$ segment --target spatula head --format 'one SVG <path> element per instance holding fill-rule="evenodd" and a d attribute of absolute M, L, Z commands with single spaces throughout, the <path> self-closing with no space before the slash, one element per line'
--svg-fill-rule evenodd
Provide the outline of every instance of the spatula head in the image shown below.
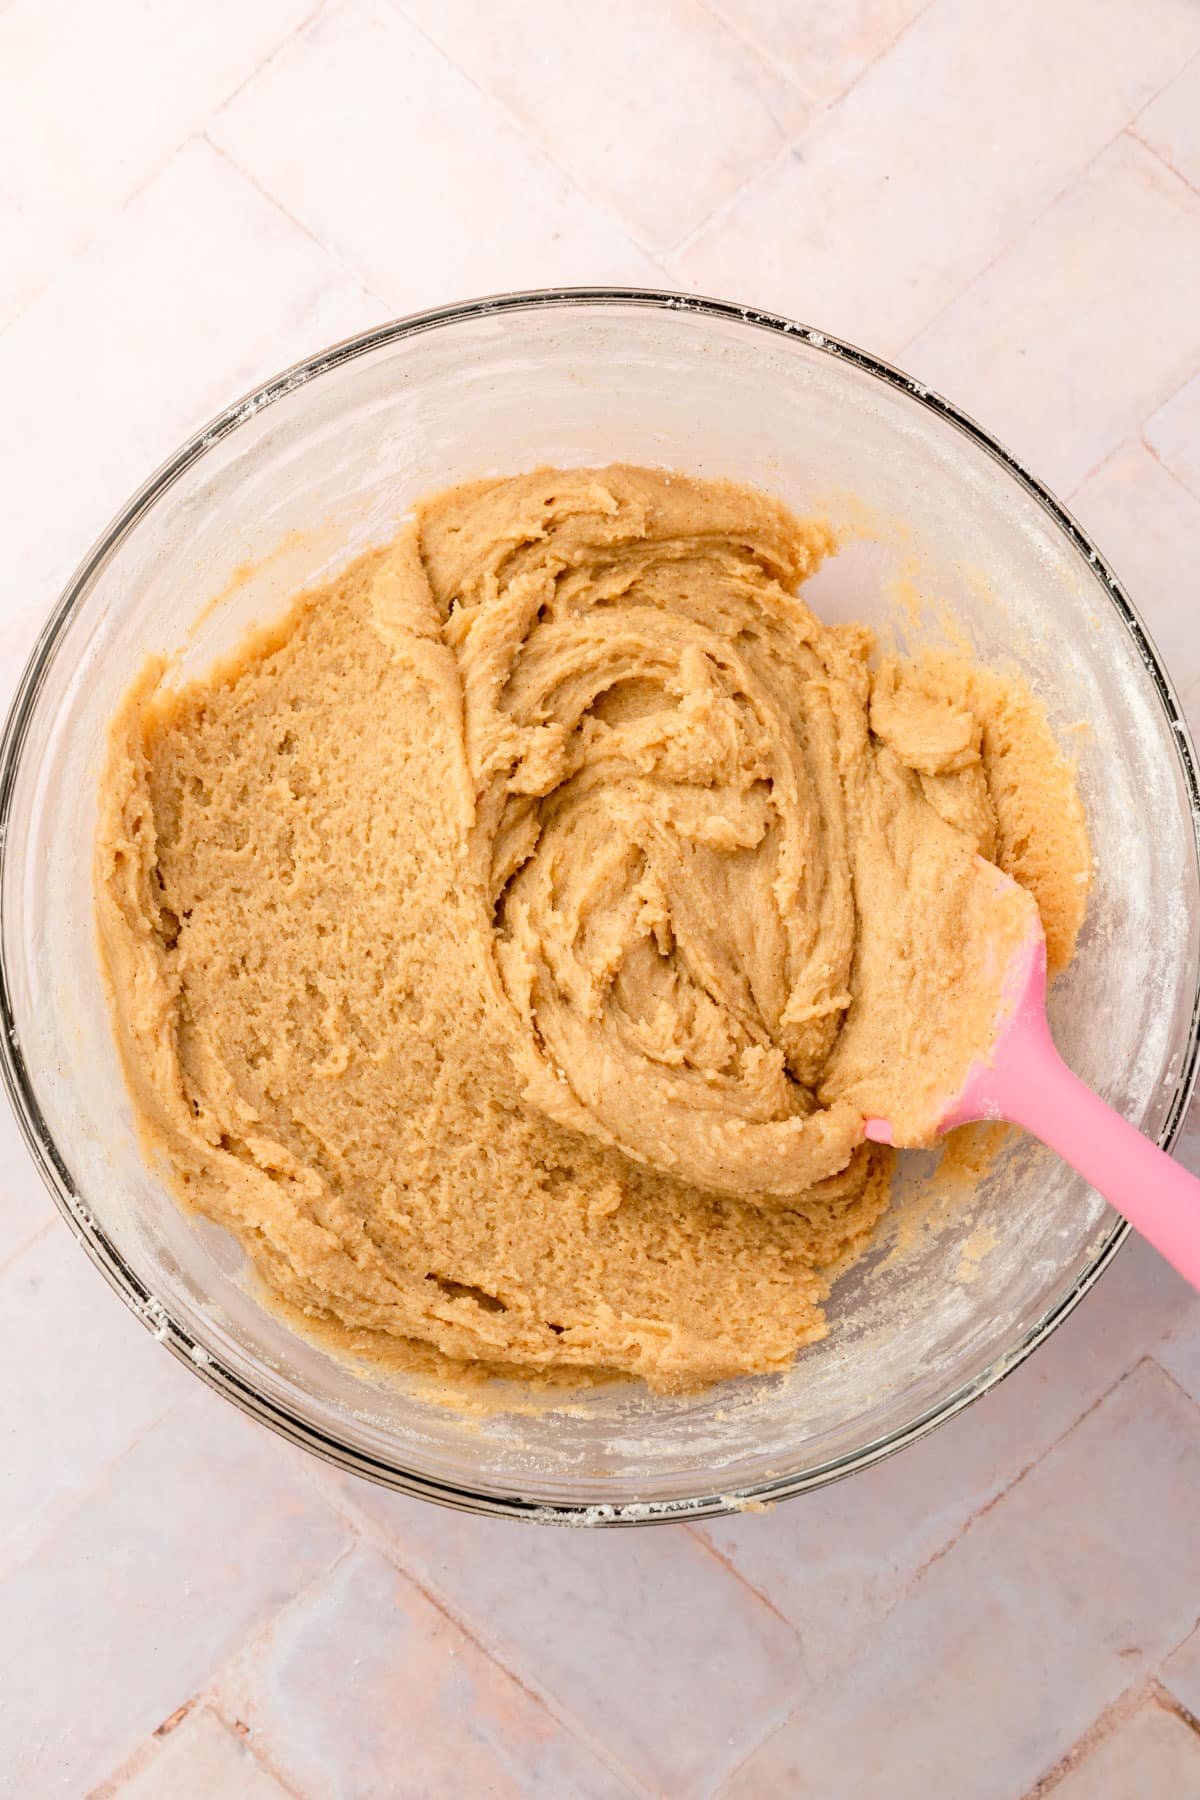
<path fill-rule="evenodd" d="M 1004 1117 L 993 1090 L 995 1071 L 1003 1065 L 1006 1049 L 1017 1028 L 1035 1014 L 1044 1015 L 1046 988 L 1046 946 L 1038 909 L 1030 893 L 993 865 L 976 857 L 977 886 L 972 896 L 981 924 L 978 964 L 961 984 L 961 1006 L 954 1013 L 954 1029 L 939 1038 L 926 1065 L 906 1068 L 903 1078 L 904 1103 L 894 1117 L 872 1116 L 865 1119 L 865 1137 L 901 1148 L 926 1147 L 943 1133 L 967 1122 Z"/>

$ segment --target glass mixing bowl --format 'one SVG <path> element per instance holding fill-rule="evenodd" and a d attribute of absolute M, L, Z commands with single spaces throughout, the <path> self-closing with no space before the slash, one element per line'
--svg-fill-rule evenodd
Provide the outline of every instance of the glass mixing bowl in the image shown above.
<path fill-rule="evenodd" d="M 586 1392 L 561 1412 L 512 1405 L 480 1419 L 447 1409 L 419 1387 L 354 1368 L 296 1336 L 257 1301 L 238 1247 L 218 1229 L 183 1214 L 142 1159 L 114 1047 L 94 949 L 91 867 L 97 783 L 110 715 L 148 651 L 199 670 L 304 584 L 393 533 L 416 496 L 464 478 L 549 463 L 640 461 L 752 482 L 841 527 L 848 545 L 806 591 L 821 612 L 867 619 L 900 645 L 938 630 L 936 610 L 914 625 L 914 593 L 943 606 L 981 658 L 1015 665 L 1043 698 L 1062 741 L 1075 744 L 1097 867 L 1089 917 L 1076 960 L 1053 994 L 1054 1031 L 1072 1066 L 1142 1128 L 1169 1146 L 1187 1105 L 1197 1059 L 1198 937 L 1197 785 L 1193 753 L 1171 685 L 1134 610 L 1097 552 L 1055 500 L 1002 449 L 936 394 L 845 344 L 776 317 L 712 301 L 638 291 L 527 293 L 430 312 L 365 334 L 291 369 L 221 415 L 152 478 L 93 548 L 55 609 L 25 673 L 0 750 L 3 1072 L 30 1147 L 68 1223 L 107 1278 L 168 1348 L 249 1413 L 343 1467 L 421 1496 L 480 1511 L 588 1524 L 714 1515 L 748 1499 L 777 1500 L 864 1467 L 951 1416 L 1013 1368 L 1073 1308 L 1114 1254 L 1127 1230 L 1082 1181 L 1031 1140 L 1014 1140 L 990 1168 L 972 1204 L 898 1254 L 882 1244 L 835 1287 L 827 1340 L 802 1352 L 793 1371 L 666 1401 L 631 1385 Z M 905 1158 L 899 1211 L 921 1206 L 929 1159 Z"/>

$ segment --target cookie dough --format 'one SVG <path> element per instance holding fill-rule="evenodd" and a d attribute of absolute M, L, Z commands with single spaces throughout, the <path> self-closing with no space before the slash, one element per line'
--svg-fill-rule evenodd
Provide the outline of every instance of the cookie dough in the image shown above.
<path fill-rule="evenodd" d="M 201 681 L 175 688 L 161 664 L 143 674 L 116 719 L 103 787 L 96 873 L 100 937 L 119 1043 L 145 1138 L 185 1201 L 237 1234 L 276 1301 L 359 1354 L 521 1373 L 635 1373 L 662 1391 L 784 1366 L 822 1331 L 830 1280 L 865 1247 L 887 1202 L 892 1153 L 863 1142 L 864 1115 L 904 1111 L 906 1071 L 965 1042 L 979 985 L 978 852 L 1013 874 L 1039 902 L 1054 967 L 1069 959 L 1086 904 L 1089 847 L 1072 775 L 1034 701 L 1015 681 L 945 655 L 873 665 L 866 628 L 822 625 L 796 591 L 832 547 L 828 531 L 745 487 L 620 466 L 480 482 L 431 499 L 390 547 L 365 556 Z"/>

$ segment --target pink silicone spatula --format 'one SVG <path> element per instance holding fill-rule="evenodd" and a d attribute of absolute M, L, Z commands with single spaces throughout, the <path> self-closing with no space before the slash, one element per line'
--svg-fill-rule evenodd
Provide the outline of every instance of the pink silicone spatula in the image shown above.
<path fill-rule="evenodd" d="M 1011 956 L 998 996 L 994 1035 L 969 1068 L 959 1093 L 946 1097 L 935 1127 L 938 1134 L 974 1120 L 1004 1120 L 1020 1125 L 1056 1151 L 1117 1209 L 1194 1287 L 1200 1289 L 1200 1182 L 1110 1107 L 1065 1066 L 1053 1043 L 1046 1018 L 1046 947 L 1037 908 L 1030 903 L 1027 933 Z M 893 1143 L 893 1124 L 884 1118 L 869 1118 L 865 1125 L 866 1136 L 881 1143 Z M 980 864 L 998 894 L 1015 886 L 990 865 Z"/>

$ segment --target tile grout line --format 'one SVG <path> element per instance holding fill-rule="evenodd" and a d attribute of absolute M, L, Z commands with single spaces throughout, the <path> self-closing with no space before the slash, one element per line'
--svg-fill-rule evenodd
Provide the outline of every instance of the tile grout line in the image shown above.
<path fill-rule="evenodd" d="M 294 42 L 307 34 L 328 6 L 331 0 L 317 0 L 302 19 L 288 30 L 279 40 L 208 112 L 205 122 L 200 131 L 206 135 L 208 123 L 223 111 Z"/>
<path fill-rule="evenodd" d="M 925 0 L 925 4 L 893 38 L 874 54 L 839 91 L 818 105 L 810 120 L 802 130 L 784 134 L 786 142 L 781 150 L 759 167 L 722 200 L 717 203 L 691 230 L 685 230 L 684 235 L 665 253 L 670 257 L 686 256 L 703 232 L 727 217 L 746 190 L 762 176 L 770 175 L 807 142 L 836 106 L 840 105 L 886 56 L 890 56 L 895 47 L 932 8 L 935 0 Z M 720 13 L 714 13 L 710 0 L 697 0 L 712 18 L 720 18 L 721 22 L 768 67 L 772 68 L 772 74 L 779 74 L 779 70 L 766 62 L 756 44 Z M 785 73 L 783 78 L 790 82 L 797 93 L 806 96 L 793 77 Z M 817 320 L 817 324 L 828 324 L 833 329 L 833 320 Z M 810 324 L 814 320 L 803 319 L 800 324 Z"/>
<path fill-rule="evenodd" d="M 156 1744 L 198 1710 L 201 1703 L 196 1697 L 183 1702 L 169 1718 L 153 1730 L 148 1737 L 142 1740 L 123 1762 L 116 1769 L 88 1788 L 85 1800 L 117 1800 L 131 1780 L 135 1780 L 155 1759 Z"/>
<path fill-rule="evenodd" d="M 244 1734 L 237 1727 L 245 1721 L 231 1720 L 216 1699 L 216 1688 L 224 1673 L 242 1657 L 250 1654 L 284 1616 L 332 1574 L 358 1548 L 358 1539 L 351 1538 L 322 1570 L 317 1572 L 256 1627 L 252 1627 L 215 1666 L 205 1682 L 143 1740 L 119 1766 L 89 1793 L 88 1800 L 118 1800 L 126 1780 L 138 1773 L 144 1762 L 139 1762 L 157 1739 L 166 1740 L 191 1715 L 207 1706 L 240 1739 Z M 267 1758 L 251 1747 L 255 1759 L 292 1794 L 296 1792 L 291 1783 L 282 1780 Z M 246 1737 L 252 1736 L 252 1728 L 247 1728 Z"/>
<path fill-rule="evenodd" d="M 200 1704 L 207 1707 L 234 1737 L 244 1745 L 246 1754 L 274 1780 L 292 1800 L 310 1800 L 307 1796 L 279 1771 L 271 1758 L 253 1743 L 253 1728 L 245 1728 L 245 1722 L 229 1718 L 213 1697 L 201 1699 Z M 113 1800 L 119 1800 L 118 1794 Z"/>
<path fill-rule="evenodd" d="M 712 1542 L 699 1524 L 684 1522 L 684 1530 L 721 1566 L 780 1621 L 796 1639 L 805 1668 L 805 1673 L 811 1680 L 811 1673 L 808 1669 L 804 1646 L 797 1627 L 775 1604 L 765 1592 L 748 1579 L 733 1561 Z"/>
<path fill-rule="evenodd" d="M 672 268 L 676 260 L 687 255 L 701 235 L 711 227 L 722 222 L 751 187 L 784 165 L 794 152 L 798 139 L 784 141 L 781 147 L 741 180 L 730 193 L 718 201 L 697 224 L 687 230 L 662 253 Z"/>
<path fill-rule="evenodd" d="M 872 70 L 889 55 L 931 10 L 935 0 L 926 0 L 926 4 L 848 83 L 819 108 L 811 125 L 791 138 L 785 150 L 745 180 L 726 202 L 719 203 L 703 221 L 674 245 L 669 253 L 672 257 L 685 254 L 708 226 L 719 221 L 750 184 L 781 162 L 796 149 L 801 148 L 818 124 L 853 91 Z M 1127 131 L 1134 136 L 1133 123 L 1198 57 L 1192 56 L 1177 68 L 1139 107 L 1129 120 L 1075 170 L 1036 215 L 1022 227 L 945 302 L 934 311 L 894 354 L 902 355 L 915 340 L 964 294 L 1059 200 L 1097 158 Z M 753 42 L 731 25 L 738 37 L 761 56 Z M 698 0 L 708 10 L 712 11 L 708 0 Z"/>
<path fill-rule="evenodd" d="M 800 1665 L 800 1670 L 807 1692 L 792 1696 L 766 1721 L 752 1743 L 745 1748 L 709 1790 L 710 1795 L 717 1794 L 767 1741 L 788 1722 L 808 1696 L 818 1691 L 820 1686 L 812 1672 L 805 1643 L 797 1626 L 781 1612 L 768 1595 L 747 1578 L 737 1566 L 708 1537 L 699 1525 L 685 1523 L 683 1528 L 691 1538 L 787 1629 L 795 1643 Z"/>
<path fill-rule="evenodd" d="M 1175 1642 L 1159 1659 L 1160 1666 L 1164 1665 L 1178 1653 L 1194 1641 L 1198 1650 L 1200 1650 L 1200 1613 L 1199 1611 L 1193 1623 L 1180 1639 Z"/>
<path fill-rule="evenodd" d="M 1194 66 L 1200 66 L 1200 47 L 1196 47 L 1171 74 L 1156 87 L 1146 100 L 1142 102 L 1134 116 L 1135 119 L 1140 118 L 1177 80 Z"/>
<path fill-rule="evenodd" d="M 1151 1352 L 1141 1355 L 1035 1457 L 1027 1463 L 995 1494 L 976 1509 L 949 1539 L 928 1557 L 908 1578 L 880 1619 L 875 1622 L 874 1635 L 879 1635 L 898 1606 L 913 1593 L 926 1574 L 965 1538 L 972 1528 L 1005 1498 L 1098 1408 L 1114 1394 L 1131 1375 L 1144 1366 L 1151 1365 L 1156 1371 L 1162 1369 Z M 771 1731 L 763 1735 L 756 1746 L 723 1778 L 718 1794 L 786 1724 L 797 1708 L 793 1708 Z M 1049 1793 L 1048 1782 L 1065 1772 L 1065 1757 L 1025 1796 L 1025 1800 L 1042 1800 L 1043 1793 Z M 839 1678 L 836 1669 L 813 1690 L 818 1696 L 830 1680 Z M 1078 1749 L 1076 1744 L 1066 1755 L 1073 1757 Z M 1110 1709 L 1100 1716 L 1107 1719 Z"/>
<path fill-rule="evenodd" d="M 446 1618 L 459 1629 L 495 1665 L 586 1748 L 630 1786 L 633 1794 L 652 1794 L 579 1719 L 556 1697 L 535 1687 L 507 1664 L 498 1646 L 493 1648 L 479 1633 L 479 1626 L 469 1615 L 459 1612 L 404 1561 L 402 1549 L 367 1515 L 361 1514 L 352 1498 L 341 1493 L 331 1479 L 334 1505 L 366 1542 L 371 1545 Z M 795 1625 L 716 1548 L 690 1523 L 684 1530 L 785 1626 L 796 1643 L 810 1693 L 817 1693 L 824 1684 L 813 1677 L 800 1633 Z M 717 1795 L 753 1755 L 790 1720 L 806 1697 L 793 1694 L 764 1724 L 752 1743 L 740 1748 L 738 1756 L 709 1792 Z M 324 1491 L 324 1468 L 318 1467 L 309 1472 Z M 1078 1420 L 1063 1430 L 1065 1435 Z M 981 1516 L 986 1506 L 971 1518 Z"/>
<path fill-rule="evenodd" d="M 504 1660 L 498 1645 L 494 1647 L 481 1635 L 479 1623 L 457 1607 L 404 1560 L 401 1546 L 366 1513 L 361 1512 L 351 1493 L 339 1487 L 337 1479 L 322 1461 L 306 1472 L 323 1497 L 358 1535 L 360 1541 L 371 1547 L 440 1614 L 541 1711 L 551 1717 L 639 1800 L 658 1799 L 616 1756 L 609 1746 L 594 1738 L 585 1723 L 548 1691 L 542 1692 Z M 554 1529 L 518 1520 L 516 1527 L 534 1530 Z"/>
<path fill-rule="evenodd" d="M 925 0 L 919 8 L 845 83 L 822 101 L 814 101 L 789 68 L 785 61 L 759 42 L 738 23 L 725 15 L 720 0 L 696 0 L 700 7 L 716 20 L 753 54 L 767 72 L 787 82 L 800 97 L 814 106 L 813 124 L 821 119 L 851 93 L 876 65 L 882 62 L 934 5 L 935 0 Z M 792 137 L 793 144 L 807 133 L 807 126 L 804 132 Z"/>
<path fill-rule="evenodd" d="M 1181 1383 L 1168 1367 L 1159 1360 L 1157 1352 L 1164 1342 L 1170 1342 L 1168 1333 L 1156 1343 L 1155 1349 L 1146 1353 L 1144 1360 L 1152 1363 L 1154 1367 L 1170 1384 L 1175 1391 L 1185 1402 L 1191 1411 L 1200 1413 L 1200 1402 Z"/>
<path fill-rule="evenodd" d="M 137 1427 L 132 1435 L 99 1466 L 85 1492 L 75 1491 L 56 1506 L 53 1501 L 39 1512 L 35 1534 L 22 1542 L 18 1537 L 14 1554 L 0 1546 L 0 1579 L 5 1580 L 29 1562 L 55 1533 L 82 1510 L 123 1461 L 164 1423 L 167 1418 L 186 1401 L 186 1395 L 165 1402 L 161 1410 Z"/>
<path fill-rule="evenodd" d="M 1155 1693 L 1156 1681 L 1153 1673 L 1147 1673 L 1121 1691 L 1083 1730 L 1075 1741 L 1057 1761 L 1039 1777 L 1023 1796 L 1023 1800 L 1045 1800 L 1096 1750 L 1103 1746 L 1126 1723 L 1157 1697 Z"/>
<path fill-rule="evenodd" d="M 1154 155 L 1153 151 L 1138 138 L 1132 127 L 1142 108 L 1068 175 L 1061 185 L 1039 210 L 1005 240 L 1003 245 L 984 263 L 906 339 L 896 352 L 896 358 L 906 356 L 914 343 L 940 321 L 986 277 L 1006 255 L 1015 250 L 1067 195 L 1084 180 L 1102 158 L 1125 138 L 1135 142 L 1149 154 Z M 1168 168 L 1161 158 L 1154 157 L 1161 167 Z"/>
<path fill-rule="evenodd" d="M 737 25 L 726 17 L 707 0 L 693 0 L 695 11 L 706 16 L 717 29 L 745 52 L 756 66 L 759 73 L 780 84 L 807 105 L 811 105 L 809 97 L 785 65 L 777 61 Z M 763 98 L 759 103 L 785 142 L 793 135 L 781 118 L 777 116 L 775 104 Z"/>
<path fill-rule="evenodd" d="M 330 1 L 317 0 L 317 4 L 298 26 L 293 27 L 240 78 L 229 92 L 223 95 L 209 108 L 204 121 L 170 146 L 153 168 L 146 173 L 122 199 L 114 212 L 98 224 L 96 230 L 67 254 L 36 287 L 34 291 L 7 317 L 0 317 L 0 336 L 28 312 L 60 277 L 98 245 L 135 203 L 160 177 L 171 162 L 192 142 L 207 138 L 207 125 L 296 37 L 308 29 Z"/>
<path fill-rule="evenodd" d="M 790 128 L 778 115 L 774 100 L 761 99 L 760 104 L 784 142 L 784 148 L 789 149 L 849 91 L 863 73 L 889 49 L 895 38 L 874 56 L 867 65 L 834 95 L 824 100 L 816 99 L 801 83 L 783 59 L 776 56 L 737 23 L 728 17 L 713 0 L 693 0 L 695 10 L 707 16 L 710 22 L 742 49 L 757 66 L 758 72 L 784 87 L 809 110 L 803 126 Z M 933 0 L 925 0 L 925 6 L 933 4 Z"/>
<path fill-rule="evenodd" d="M 1163 1683 L 1159 1674 L 1152 1670 L 1122 1691 L 1085 1729 L 1064 1755 L 1028 1791 L 1023 1800 L 1047 1800 L 1087 1757 L 1106 1743 L 1129 1721 L 1152 1704 L 1176 1718 L 1191 1732 L 1200 1737 L 1200 1722 Z"/>
<path fill-rule="evenodd" d="M 1160 148 L 1142 135 L 1136 128 L 1137 121 L 1141 116 L 1140 112 L 1126 127 L 1124 133 L 1137 143 L 1165 170 L 1169 173 L 1193 194 L 1200 198 L 1200 187 L 1187 175 L 1177 168 Z"/>
<path fill-rule="evenodd" d="M 259 197 L 281 215 L 328 259 L 338 271 L 391 317 L 395 316 L 390 301 L 377 294 L 363 275 L 336 250 L 328 245 L 290 211 L 286 204 L 266 186 L 254 173 L 243 166 L 232 153 L 210 135 L 208 125 L 197 136 L 235 176 L 247 183 Z"/>
<path fill-rule="evenodd" d="M 972 1529 L 1009 1495 L 1100 1407 L 1140 1368 L 1153 1362 L 1152 1354 L 1147 1351 L 1136 1357 L 1134 1361 L 1046 1445 L 1017 1471 L 997 1492 L 975 1509 L 946 1542 L 933 1551 L 908 1577 L 885 1616 L 885 1621 L 900 1603 L 912 1593 L 927 1573 L 962 1541 Z"/>
<path fill-rule="evenodd" d="M 65 1223 L 54 1207 L 51 1215 L 34 1228 L 30 1235 L 22 1240 L 12 1248 L 0 1262 L 0 1278 L 4 1277 L 42 1238 L 47 1236 L 57 1223 Z"/>
<path fill-rule="evenodd" d="M 886 359 L 905 373 L 910 372 L 904 360 L 913 344 L 974 289 L 1008 253 L 1024 240 L 1030 232 L 1084 177 L 1100 158 L 1126 135 L 1139 143 L 1150 155 L 1155 153 L 1133 131 L 1133 121 L 1144 107 L 1071 172 L 1048 200 L 989 257 L 966 277 L 950 296 L 939 304 L 901 344 L 888 351 Z M 669 254 L 673 257 L 687 255 L 700 234 L 711 225 L 719 222 L 752 183 L 782 164 L 805 140 L 801 137 L 743 182 L 727 202 L 721 202 L 695 230 L 685 235 Z M 1170 166 L 1156 157 L 1165 169 Z M 866 346 L 880 354 L 876 346 Z"/>
<path fill-rule="evenodd" d="M 86 1800 L 118 1800 L 145 1771 L 152 1769 L 159 1753 L 158 1746 L 169 1739 L 187 1720 L 207 1711 L 216 1719 L 226 1732 L 242 1746 L 242 1753 L 275 1782 L 291 1800 L 309 1800 L 291 1782 L 284 1778 L 267 1757 L 248 1741 L 251 1733 L 240 1731 L 204 1690 L 200 1690 L 151 1733 L 114 1772 L 87 1791 Z"/>
<path fill-rule="evenodd" d="M 284 1618 L 331 1577 L 361 1546 L 361 1535 L 353 1530 L 352 1522 L 343 1517 L 341 1522 L 350 1527 L 349 1540 L 338 1549 L 333 1558 L 276 1607 L 256 1626 L 252 1626 L 225 1657 L 217 1664 L 209 1678 L 196 1692 L 192 1704 L 212 1704 L 222 1717 L 227 1717 L 216 1697 L 221 1677 L 243 1657 L 251 1657 Z M 233 1726 L 246 1721 L 226 1720 Z"/>
<path fill-rule="evenodd" d="M 1196 373 L 1192 373 L 1162 398 L 1153 402 L 1141 425 L 1103 454 L 1062 497 L 1068 509 L 1074 511 L 1079 492 L 1101 473 L 1126 450 L 1142 448 L 1148 454 L 1174 486 L 1189 500 L 1200 502 L 1200 493 L 1195 492 L 1162 457 L 1146 433 L 1146 427 L 1154 417 L 1196 379 Z M 1199 1091 L 1189 1106 L 1189 1113 L 1200 1098 Z"/>
<path fill-rule="evenodd" d="M 1073 510 L 1076 497 L 1082 488 L 1102 471 L 1131 443 L 1137 441 L 1132 438 L 1127 438 L 1102 454 L 1099 458 L 1072 487 L 1064 497 L 1066 505 Z"/>
<path fill-rule="evenodd" d="M 1157 150 L 1137 129 L 1138 122 L 1154 103 L 1194 64 L 1200 64 L 1200 50 L 1197 50 L 1181 64 L 1150 94 L 1102 149 L 1108 149 L 1125 135 L 1135 141 L 1190 190 L 1194 192 L 1200 191 Z M 1074 178 L 1078 178 L 1102 154 L 1102 150 L 1096 153 Z M 1072 182 L 1068 182 L 1056 197 L 1060 198 Z"/>
<path fill-rule="evenodd" d="M 100 222 L 94 234 L 87 237 L 68 253 L 24 301 L 9 315 L 0 319 L 0 336 L 24 317 L 52 286 L 99 245 L 105 235 L 109 234 L 131 208 L 161 176 L 168 166 L 198 134 L 194 131 L 173 143 L 158 163 L 142 177 L 124 197 L 111 216 Z"/>
<path fill-rule="evenodd" d="M 1200 1738 L 1200 1718 L 1189 1709 L 1164 1683 L 1161 1678 L 1161 1671 L 1167 1658 L 1159 1663 L 1159 1673 L 1152 1673 L 1149 1679 L 1149 1683 L 1153 1697 L 1162 1708 L 1177 1718 L 1192 1732 Z M 1182 1641 L 1187 1644 L 1189 1638 Z"/>
<path fill-rule="evenodd" d="M 984 1517 L 1030 1473 L 1098 1406 L 1113 1393 L 1134 1370 L 1152 1359 L 1148 1353 L 1137 1359 L 1090 1405 L 1073 1420 L 1036 1456 L 1018 1470 L 997 1492 L 975 1509 L 948 1539 L 928 1556 L 906 1579 L 884 1611 L 874 1623 L 873 1636 L 881 1632 L 896 1609 L 916 1588 L 926 1573 L 964 1538 L 976 1522 Z M 728 1782 L 773 1735 L 784 1726 L 797 1708 L 793 1707 L 771 1730 L 763 1735 L 754 1749 L 741 1759 L 724 1779 Z M 818 1695 L 829 1682 L 845 1672 L 834 1669 L 813 1686 Z M 1037 1800 L 1036 1792 L 1029 1800 Z"/>
<path fill-rule="evenodd" d="M 779 1734 L 800 1711 L 813 1694 L 819 1691 L 818 1685 L 812 1683 L 810 1678 L 810 1694 L 793 1695 L 776 1710 L 750 1744 L 738 1752 L 732 1762 L 708 1788 L 705 1800 L 716 1800 L 736 1777 L 771 1740 Z"/>
<path fill-rule="evenodd" d="M 695 0 L 696 7 L 751 55 L 762 71 L 785 84 L 806 104 L 814 104 L 810 96 L 784 61 L 762 44 L 738 22 L 726 16 L 717 0 Z M 926 0 L 926 4 L 932 4 L 932 0 Z M 786 128 L 780 128 L 787 135 Z"/>
<path fill-rule="evenodd" d="M 1073 513 L 1076 508 L 1077 496 L 1086 485 L 1098 476 L 1126 450 L 1143 448 L 1174 485 L 1190 500 L 1200 501 L 1200 497 L 1163 459 L 1146 433 L 1146 427 L 1152 419 L 1197 377 L 1192 373 L 1177 387 L 1160 399 L 1154 401 L 1137 431 L 1123 438 L 1096 461 L 1071 488 L 1064 497 L 1065 504 Z"/>
<path fill-rule="evenodd" d="M 244 1656 L 250 1656 L 284 1616 L 364 1544 L 373 1548 L 490 1662 L 517 1685 L 540 1710 L 547 1713 L 636 1796 L 651 1793 L 571 1711 L 507 1665 L 499 1652 L 478 1635 L 478 1625 L 435 1591 L 403 1560 L 402 1548 L 358 1508 L 351 1494 L 341 1489 L 321 1464 L 308 1466 L 313 1460 L 305 1456 L 298 1464 L 299 1474 L 351 1531 L 351 1538 L 332 1561 L 248 1635 L 222 1660 L 208 1681 L 185 1705 L 188 1711 L 207 1704 L 230 1728 L 237 1729 L 215 1697 L 223 1673 Z M 878 1623 L 880 1629 L 900 1601 L 910 1594 L 925 1574 L 982 1518 L 1136 1370 L 1149 1362 L 1178 1389 L 1178 1385 L 1149 1352 L 1136 1360 L 1038 1455 L 967 1519 L 956 1533 L 916 1570 Z M 790 1719 L 804 1700 L 792 1697 L 722 1776 L 714 1792 L 719 1792 Z M 690 1524 L 686 1531 L 786 1625 L 799 1644 L 806 1677 L 814 1693 L 823 1685 L 813 1682 L 796 1628 L 711 1545 Z M 100 1479 L 178 1403 L 174 1402 L 106 1465 Z M 1041 1800 L 1038 1789 L 1028 1800 Z M 264 1757 L 259 1759 L 275 1774 Z"/>
<path fill-rule="evenodd" d="M 1138 441 L 1173 484 L 1192 500 L 1200 501 L 1200 495 L 1191 488 L 1162 457 L 1153 442 L 1146 434 L 1146 427 L 1154 416 L 1167 405 L 1195 379 L 1194 375 L 1189 377 L 1175 392 L 1157 406 L 1147 418 L 1141 429 Z"/>
<path fill-rule="evenodd" d="M 402 0 L 382 0 L 384 4 L 430 47 L 443 62 L 503 115 L 518 132 L 523 142 L 535 158 L 554 173 L 578 196 L 597 209 L 620 230 L 634 248 L 651 261 L 666 278 L 671 274 L 663 259 L 671 253 L 669 247 L 654 249 L 625 221 L 604 196 L 594 193 L 589 186 L 581 182 L 554 157 L 515 110 L 496 92 L 484 86 L 464 67 L 450 56 L 438 41 L 430 35 L 418 21 L 412 18 Z"/>
<path fill-rule="evenodd" d="M 280 1775 L 270 1758 L 253 1744 L 254 1729 L 236 1713 L 232 1716 L 219 1698 L 217 1691 L 222 1677 L 244 1657 L 251 1657 L 283 1619 L 332 1576 L 361 1547 L 361 1538 L 355 1534 L 328 1564 L 272 1611 L 259 1627 L 251 1629 L 217 1665 L 189 1704 L 191 1710 L 206 1705 L 239 1740 L 245 1742 L 257 1761 L 291 1794 L 298 1794 L 293 1784 Z"/>
<path fill-rule="evenodd" d="M 776 1721 L 745 1754 L 737 1759 L 725 1773 L 712 1791 L 713 1800 L 718 1800 L 730 1791 L 730 1785 L 775 1738 L 780 1735 L 799 1710 L 799 1706 L 793 1706 Z"/>

